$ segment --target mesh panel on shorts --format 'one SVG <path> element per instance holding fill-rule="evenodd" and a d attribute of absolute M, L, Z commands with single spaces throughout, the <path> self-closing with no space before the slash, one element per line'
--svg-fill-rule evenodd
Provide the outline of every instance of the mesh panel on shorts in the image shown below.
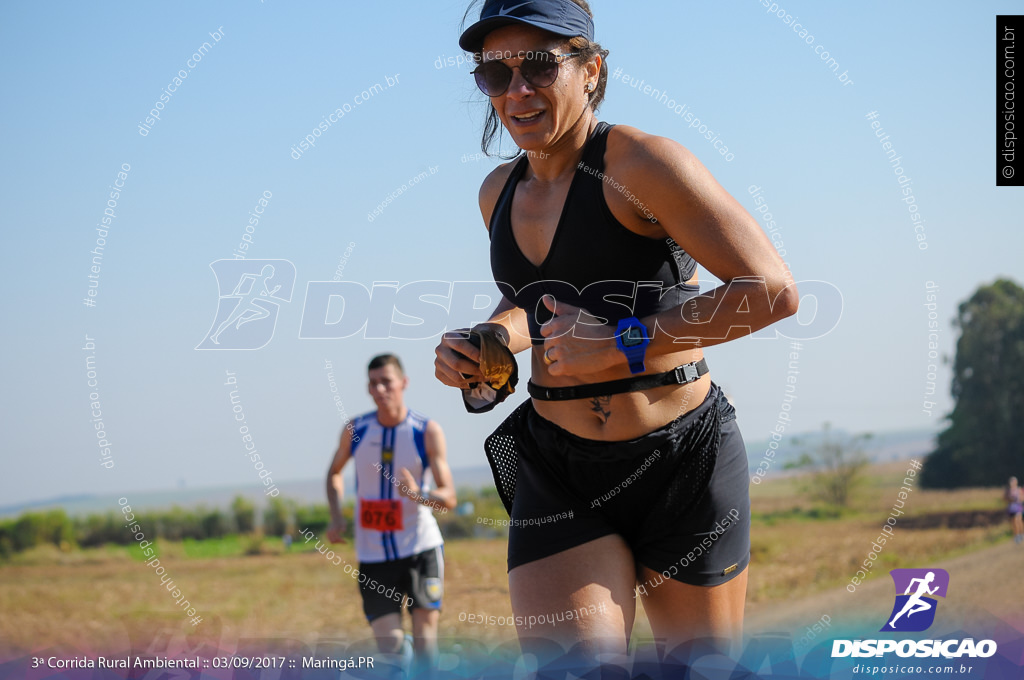
<path fill-rule="evenodd" d="M 721 417 L 720 405 L 717 400 L 680 436 L 690 454 L 678 458 L 673 469 L 663 471 L 671 480 L 662 497 L 654 501 L 652 511 L 647 518 L 652 530 L 658 527 L 667 528 L 671 525 L 671 520 L 684 516 L 699 504 L 706 492 L 717 461 L 721 437 Z"/>
<path fill-rule="evenodd" d="M 521 432 L 529 404 L 529 399 L 513 411 L 484 442 L 484 450 L 491 468 L 496 488 L 507 513 L 511 515 L 516 486 L 519 453 L 516 433 Z"/>

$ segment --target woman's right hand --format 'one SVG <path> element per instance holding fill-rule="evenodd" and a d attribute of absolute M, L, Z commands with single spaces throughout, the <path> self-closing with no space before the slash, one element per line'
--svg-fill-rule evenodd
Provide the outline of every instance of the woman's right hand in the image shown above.
<path fill-rule="evenodd" d="M 441 341 L 435 349 L 435 375 L 439 381 L 446 385 L 463 389 L 468 389 L 471 383 L 480 382 L 483 378 L 479 366 L 479 349 L 468 340 L 469 329 L 459 329 L 443 334 Z"/>

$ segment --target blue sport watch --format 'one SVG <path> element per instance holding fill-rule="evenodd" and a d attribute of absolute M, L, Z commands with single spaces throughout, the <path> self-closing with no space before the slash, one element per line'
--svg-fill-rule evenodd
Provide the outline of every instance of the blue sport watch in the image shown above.
<path fill-rule="evenodd" d="M 645 371 L 644 361 L 646 348 L 650 341 L 646 328 L 637 317 L 629 317 L 619 321 L 616 332 L 616 340 L 617 348 L 625 354 L 632 374 L 636 374 Z"/>

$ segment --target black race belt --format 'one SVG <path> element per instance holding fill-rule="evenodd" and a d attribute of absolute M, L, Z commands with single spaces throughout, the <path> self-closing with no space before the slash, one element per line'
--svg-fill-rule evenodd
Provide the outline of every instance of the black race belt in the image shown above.
<path fill-rule="evenodd" d="M 666 372 L 597 383 L 566 387 L 544 387 L 536 384 L 531 380 L 528 384 L 528 393 L 535 399 L 543 401 L 559 401 L 581 399 L 644 390 L 656 387 L 671 385 L 683 385 L 693 382 L 710 371 L 704 358 L 697 361 L 682 365 Z"/>

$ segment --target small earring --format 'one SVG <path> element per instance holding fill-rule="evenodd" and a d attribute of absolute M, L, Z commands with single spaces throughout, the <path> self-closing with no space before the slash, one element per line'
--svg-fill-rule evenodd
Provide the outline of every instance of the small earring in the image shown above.
<path fill-rule="evenodd" d="M 591 82 L 587 84 L 586 88 L 586 92 L 590 93 L 594 91 L 595 87 L 594 83 Z"/>

